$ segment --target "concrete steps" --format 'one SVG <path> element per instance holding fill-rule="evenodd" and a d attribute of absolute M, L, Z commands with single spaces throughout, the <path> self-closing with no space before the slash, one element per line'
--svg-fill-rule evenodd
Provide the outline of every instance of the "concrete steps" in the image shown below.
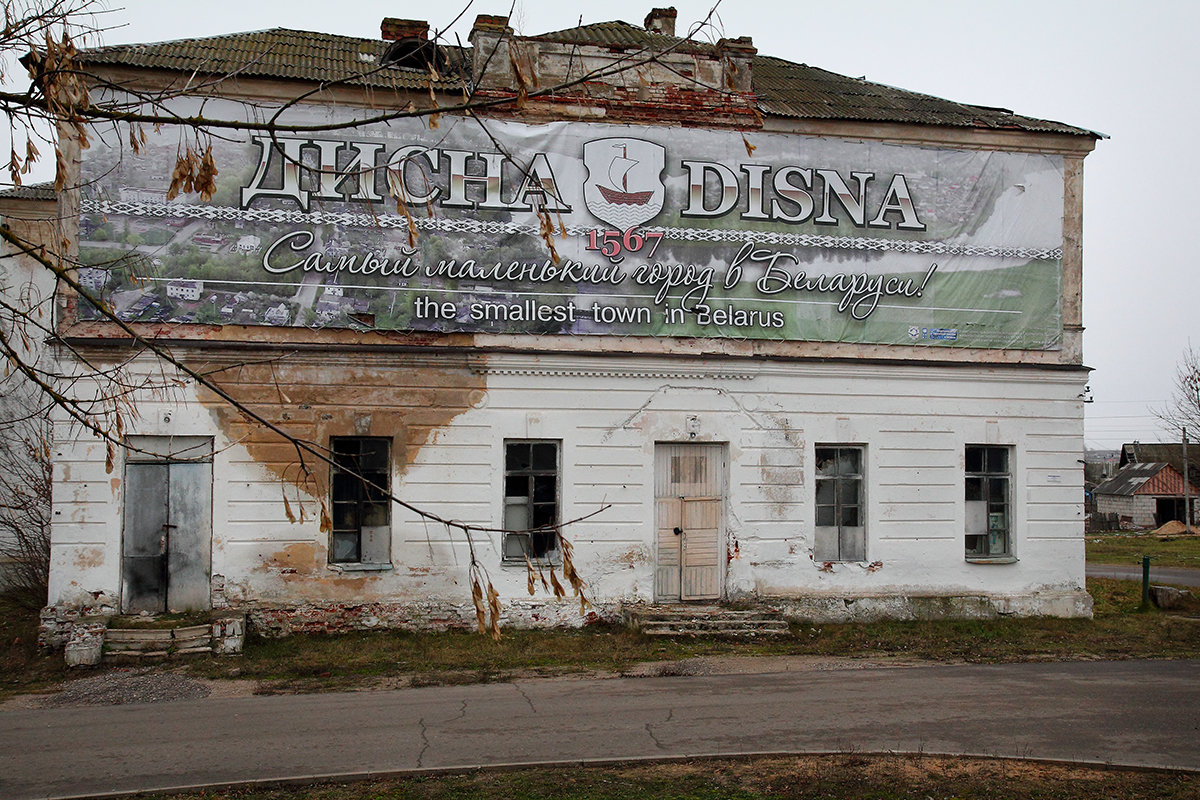
<path fill-rule="evenodd" d="M 212 652 L 212 625 L 204 625 L 162 629 L 118 629 L 110 628 L 104 633 L 104 648 L 106 657 L 164 657 L 168 655 L 177 655 Z"/>
<path fill-rule="evenodd" d="M 658 636 L 697 636 L 754 637 L 786 635 L 790 631 L 787 622 L 778 612 L 768 609 L 734 610 L 716 606 L 661 605 L 628 607 L 623 611 L 628 626 L 647 635 Z"/>

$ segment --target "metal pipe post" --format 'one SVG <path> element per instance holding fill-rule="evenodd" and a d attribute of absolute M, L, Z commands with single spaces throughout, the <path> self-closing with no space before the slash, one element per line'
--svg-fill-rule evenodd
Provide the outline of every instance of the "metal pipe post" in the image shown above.
<path fill-rule="evenodd" d="M 1183 480 L 1184 488 L 1184 512 L 1185 532 L 1190 533 L 1192 517 L 1191 510 L 1189 470 L 1188 449 L 1188 440 L 1186 426 L 1182 426 L 1182 433 Z"/>
<path fill-rule="evenodd" d="M 1150 607 L 1150 562 L 1151 556 L 1145 554 L 1142 559 L 1142 601 L 1141 606 L 1142 610 L 1148 610 Z"/>

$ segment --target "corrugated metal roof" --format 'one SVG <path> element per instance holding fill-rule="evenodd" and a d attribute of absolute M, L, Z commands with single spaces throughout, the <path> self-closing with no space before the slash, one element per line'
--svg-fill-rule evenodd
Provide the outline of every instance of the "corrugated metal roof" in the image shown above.
<path fill-rule="evenodd" d="M 107 64 L 200 73 L 207 75 L 233 75 L 300 80 L 394 89 L 426 89 L 429 85 L 429 72 L 401 66 L 383 66 L 380 59 L 392 42 L 379 39 L 366 39 L 282 28 L 266 30 L 156 43 L 106 46 L 82 51 L 79 58 L 86 64 Z M 463 51 L 457 48 L 442 47 L 452 68 L 434 83 L 435 88 L 449 90 L 460 88 Z"/>
<path fill-rule="evenodd" d="M 56 201 L 58 196 L 51 183 L 35 184 L 11 188 L 0 191 L 0 199 L 8 199 L 42 201 Z"/>
<path fill-rule="evenodd" d="M 762 113 L 795 118 L 911 123 L 941 126 L 994 129 L 1095 136 L 1093 132 L 1061 123 L 1017 115 L 1007 110 L 960 103 L 830 72 L 819 68 L 767 56 L 757 56 L 753 66 L 759 109 Z"/>
<path fill-rule="evenodd" d="M 120 65 L 220 75 L 233 74 L 258 77 L 344 83 L 349 85 L 397 89 L 425 89 L 429 85 L 426 71 L 401 67 L 381 67 L 380 60 L 390 41 L 277 28 L 268 30 L 148 44 L 107 46 L 82 52 L 83 63 Z M 1021 116 L 1005 110 L 960 103 L 847 76 L 761 54 L 753 59 L 754 88 L 761 113 L 791 118 L 883 122 L 1056 133 L 1094 137 L 1100 134 L 1061 123 Z M 714 44 L 655 33 L 622 21 L 611 21 L 542 34 L 531 39 L 625 49 L 653 49 L 712 54 L 717 51 Z M 436 89 L 452 90 L 461 87 L 461 76 L 469 67 L 469 51 L 453 47 L 442 47 L 452 67 L 434 85 Z"/>
<path fill-rule="evenodd" d="M 1148 481 L 1169 465 L 1168 464 L 1147 462 L 1131 464 L 1121 469 L 1111 478 L 1095 488 L 1094 494 L 1129 496 L 1133 495 Z"/>
<path fill-rule="evenodd" d="M 753 79 L 760 113 L 794 118 L 914 123 L 945 126 L 1001 129 L 1097 136 L 1094 132 L 1061 123 L 1016 115 L 1007 110 L 960 103 L 846 76 L 775 57 L 759 55 L 753 59 Z M 622 21 L 612 21 L 587 25 L 540 35 L 532 38 L 551 41 L 627 48 L 674 49 L 683 52 L 716 53 L 715 44 L 663 35 Z"/>

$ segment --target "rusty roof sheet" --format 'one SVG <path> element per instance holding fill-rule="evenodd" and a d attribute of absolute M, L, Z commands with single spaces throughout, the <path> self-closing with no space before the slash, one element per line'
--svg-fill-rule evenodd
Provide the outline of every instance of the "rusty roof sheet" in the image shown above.
<path fill-rule="evenodd" d="M 106 46 L 82 51 L 79 58 L 86 64 L 107 64 L 222 76 L 230 75 L 323 82 L 384 89 L 428 89 L 430 80 L 428 71 L 408 67 L 382 64 L 382 55 L 393 42 L 282 28 L 155 43 Z M 451 66 L 447 74 L 434 81 L 434 88 L 448 91 L 461 88 L 462 49 L 442 46 Z"/>
<path fill-rule="evenodd" d="M 277 28 L 268 30 L 146 44 L 108 46 L 82 51 L 83 63 L 119 65 L 218 75 L 233 75 L 339 83 L 354 86 L 405 90 L 429 88 L 429 74 L 423 70 L 379 64 L 389 41 Z M 761 54 L 753 59 L 753 75 L 758 109 L 764 114 L 790 118 L 900 123 L 1052 133 L 1094 137 L 1102 135 L 1066 124 L 1017 115 L 1007 110 L 960 103 L 839 74 Z M 631 50 L 644 49 L 716 54 L 716 44 L 655 33 L 621 20 L 586 25 L 534 36 L 529 39 Z M 469 69 L 469 51 L 463 48 L 441 47 L 452 67 L 433 84 L 435 89 L 460 90 L 463 76 Z"/>

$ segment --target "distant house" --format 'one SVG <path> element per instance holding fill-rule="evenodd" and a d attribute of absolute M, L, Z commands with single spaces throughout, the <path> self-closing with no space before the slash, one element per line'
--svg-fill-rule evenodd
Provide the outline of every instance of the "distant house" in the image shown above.
<path fill-rule="evenodd" d="M 181 280 L 168 283 L 166 296 L 192 302 L 198 301 L 203 290 L 203 281 L 196 281 Z"/>
<path fill-rule="evenodd" d="M 315 307 L 316 314 L 322 322 L 327 322 L 339 314 L 343 313 L 347 314 L 366 313 L 369 309 L 369 303 L 363 298 L 346 298 L 340 295 L 327 295 L 318 300 Z"/>
<path fill-rule="evenodd" d="M 1144 462 L 1126 464 L 1111 478 L 1097 486 L 1094 492 L 1097 513 L 1117 515 L 1121 527 L 1142 528 L 1154 528 L 1172 520 L 1184 520 L 1184 484 L 1182 473 L 1168 462 Z M 1200 491 L 1194 481 L 1190 488 L 1193 522 L 1195 518 L 1196 498 Z"/>
<path fill-rule="evenodd" d="M 122 186 L 118 188 L 118 197 L 120 202 L 127 203 L 164 204 L 168 202 L 166 189 L 140 187 Z"/>
<path fill-rule="evenodd" d="M 1185 460 L 1182 442 L 1154 443 L 1132 442 L 1123 444 L 1120 453 L 1118 468 L 1137 463 L 1169 463 L 1178 473 L 1183 474 Z M 1187 472 L 1193 485 L 1200 484 L 1200 442 L 1189 444 Z"/>
<path fill-rule="evenodd" d="M 88 267 L 81 267 L 78 271 L 78 280 L 81 286 L 86 290 L 93 293 L 99 292 L 106 286 L 110 279 L 110 271 L 103 269 Z"/>
<path fill-rule="evenodd" d="M 264 319 L 266 323 L 273 325 L 284 325 L 288 323 L 290 315 L 286 304 L 280 303 L 279 305 L 269 308 L 265 313 Z"/>

